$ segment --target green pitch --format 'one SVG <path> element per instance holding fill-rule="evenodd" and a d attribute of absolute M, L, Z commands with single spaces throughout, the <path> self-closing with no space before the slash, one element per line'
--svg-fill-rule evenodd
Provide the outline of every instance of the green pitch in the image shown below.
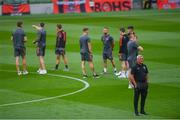
<path fill-rule="evenodd" d="M 93 118 L 91 119 L 106 118 L 110 119 L 117 118 L 173 118 L 180 118 L 180 56 L 179 52 L 180 48 L 180 10 L 167 10 L 163 11 L 136 11 L 124 12 L 102 13 L 83 14 L 55 15 L 39 15 L 15 17 L 0 17 L 0 100 L 0 119 L 11 118 L 79 118 Z M 148 65 L 150 73 L 150 84 L 149 93 L 146 104 L 146 111 L 150 114 L 146 116 L 135 117 L 133 109 L 133 90 L 127 89 L 128 85 L 128 81 L 125 79 L 121 80 L 114 76 L 112 68 L 109 63 L 108 70 L 109 74 L 103 75 L 98 79 L 94 79 L 91 77 L 85 80 L 90 86 L 84 90 L 85 84 L 79 81 L 63 77 L 58 75 L 63 75 L 82 79 L 80 65 L 79 42 L 79 37 L 81 34 L 82 28 L 86 26 L 90 28 L 90 35 L 93 46 L 93 49 L 95 68 L 98 73 L 101 73 L 103 67 L 101 54 L 102 50 L 102 44 L 100 40 L 102 33 L 102 28 L 105 26 L 109 26 L 111 35 L 115 38 L 116 43 L 114 53 L 117 68 L 119 68 L 118 53 L 119 29 L 120 25 L 125 27 L 129 25 L 134 25 L 140 43 L 145 49 L 143 53 L 145 60 L 145 64 Z M 10 41 L 11 31 L 16 28 L 16 23 L 19 19 L 24 21 L 24 29 L 26 32 L 28 38 L 27 47 L 27 60 L 29 75 L 25 76 L 18 76 L 12 71 L 15 71 L 15 59 L 13 56 L 12 42 Z M 44 75 L 42 76 L 34 73 L 38 68 L 38 59 L 35 53 L 35 46 L 31 43 L 36 37 L 36 33 L 31 26 L 33 24 L 37 24 L 40 22 L 46 22 L 47 38 L 47 47 L 45 60 L 49 75 Z M 56 28 L 55 27 L 57 23 L 61 23 L 67 33 L 67 47 L 66 52 L 68 57 L 70 70 L 69 72 L 63 72 L 64 64 L 60 65 L 61 70 L 57 71 L 50 70 L 55 67 L 55 56 L 54 52 Z M 47 100 L 45 99 L 55 96 L 62 96 L 60 97 Z M 91 76 L 91 73 L 87 65 L 88 75 Z M 83 90 L 77 93 L 69 94 L 79 90 Z M 35 101 L 40 99 L 40 101 Z"/>

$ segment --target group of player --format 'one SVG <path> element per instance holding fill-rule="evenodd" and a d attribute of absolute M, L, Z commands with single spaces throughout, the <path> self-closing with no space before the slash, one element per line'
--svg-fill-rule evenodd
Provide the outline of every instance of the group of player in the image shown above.
<path fill-rule="evenodd" d="M 137 37 L 134 31 L 134 27 L 133 26 L 129 26 L 128 29 L 128 30 L 127 34 L 125 28 L 120 28 L 120 32 L 119 49 L 119 58 L 121 66 L 120 70 L 118 73 L 117 70 L 113 57 L 113 51 L 115 43 L 113 37 L 110 35 L 108 27 L 104 27 L 103 30 L 103 34 L 101 38 L 101 40 L 103 44 L 103 52 L 102 56 L 103 58 L 104 66 L 102 74 L 106 74 L 107 72 L 107 60 L 110 60 L 114 70 L 114 74 L 120 78 L 129 78 L 130 76 L 129 74 L 131 69 L 136 63 L 136 61 L 138 54 L 139 51 L 143 51 L 143 47 L 139 46 L 138 44 Z M 83 30 L 83 34 L 80 38 L 81 57 L 82 62 L 82 66 L 83 76 L 84 78 L 88 77 L 85 70 L 85 61 L 88 61 L 94 77 L 98 77 L 100 76 L 96 74 L 92 60 L 92 50 L 91 46 L 90 37 L 88 36 L 89 30 L 88 28 L 84 28 Z M 129 82 L 129 88 L 132 88 L 133 86 L 131 82 Z"/>
<path fill-rule="evenodd" d="M 23 23 L 22 21 L 18 21 L 17 24 L 17 29 L 12 33 L 11 40 L 13 41 L 14 49 L 14 55 L 16 58 L 16 66 L 17 74 L 20 75 L 24 75 L 28 74 L 26 62 L 26 50 L 25 43 L 27 40 L 27 38 L 25 33 L 22 27 L 23 27 Z M 39 69 L 36 71 L 40 74 L 47 74 L 47 71 L 45 65 L 44 59 L 46 47 L 46 30 L 44 29 L 45 25 L 44 23 L 40 23 L 37 27 L 37 25 L 33 25 L 31 26 L 37 30 L 37 39 L 33 41 L 33 44 L 36 44 L 36 51 L 37 55 L 39 58 Z M 63 31 L 61 24 L 57 24 L 56 28 L 57 28 L 56 48 L 55 51 L 56 57 L 56 61 L 55 70 L 57 70 L 59 66 L 60 62 L 60 57 L 61 55 L 63 59 L 65 64 L 65 70 L 68 71 L 68 67 L 67 58 L 65 54 L 66 35 L 66 32 Z M 19 60 L 20 56 L 22 57 L 23 69 L 23 71 L 20 71 L 19 64 Z"/>
<path fill-rule="evenodd" d="M 113 57 L 113 51 L 115 43 L 113 37 L 110 35 L 108 27 L 104 27 L 103 30 L 103 34 L 101 38 L 101 40 L 103 44 L 103 52 L 102 56 L 103 58 L 104 66 L 102 74 L 106 74 L 107 72 L 107 60 L 110 60 L 114 70 L 114 74 L 118 76 L 118 78 L 128 78 L 128 73 L 130 73 L 130 69 L 136 64 L 136 60 L 138 55 L 138 51 L 143 51 L 143 47 L 139 46 L 138 44 L 137 37 L 134 31 L 134 27 L 130 25 L 127 29 L 128 31 L 126 32 L 125 28 L 120 28 L 119 52 L 119 58 L 121 66 L 120 70 L 118 73 L 117 70 Z M 18 21 L 17 24 L 17 28 L 12 34 L 11 40 L 13 41 L 14 47 L 14 54 L 16 58 L 16 66 L 17 74 L 20 75 L 24 74 L 24 75 L 28 74 L 28 72 L 26 66 L 26 48 L 24 44 L 27 40 L 26 34 L 25 33 L 22 27 L 23 23 L 22 21 Z M 89 63 L 90 69 L 91 69 L 93 73 L 93 77 L 98 78 L 99 76 L 95 71 L 93 61 L 91 42 L 89 35 L 89 30 L 86 26 L 84 29 L 83 27 L 83 33 L 79 40 L 80 48 L 81 59 L 81 63 L 83 78 L 87 78 L 88 77 L 86 73 L 85 64 L 87 62 Z M 40 23 L 37 27 L 37 25 L 33 25 L 31 26 L 37 30 L 37 39 L 32 43 L 36 44 L 36 51 L 37 55 L 39 58 L 39 68 L 37 72 L 40 74 L 46 74 L 47 72 L 45 65 L 44 60 L 46 45 L 46 30 L 44 29 L 45 25 L 44 23 Z M 65 50 L 66 44 L 66 33 L 63 29 L 62 25 L 57 23 L 56 27 L 57 31 L 56 40 L 55 55 L 56 53 L 56 61 L 55 70 L 59 70 L 58 69 L 60 63 L 60 59 L 61 55 L 64 61 L 65 67 L 65 69 L 63 70 L 69 71 L 68 64 Z M 23 67 L 23 71 L 21 72 L 19 68 L 19 59 L 20 55 L 22 57 Z M 131 86 L 133 85 L 129 84 L 129 88 L 133 87 Z"/>

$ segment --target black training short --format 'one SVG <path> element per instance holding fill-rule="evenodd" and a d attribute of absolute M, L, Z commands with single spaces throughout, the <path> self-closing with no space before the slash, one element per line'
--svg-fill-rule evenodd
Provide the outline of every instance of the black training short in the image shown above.
<path fill-rule="evenodd" d="M 92 61 L 93 56 L 89 53 L 81 53 L 81 60 L 84 61 L 88 61 L 88 62 Z"/>
<path fill-rule="evenodd" d="M 103 60 L 108 60 L 106 59 L 113 60 L 112 52 L 105 52 L 107 53 L 103 53 Z"/>
<path fill-rule="evenodd" d="M 14 48 L 14 55 L 15 57 L 20 56 L 24 57 L 26 54 L 26 48 L 24 47 L 17 47 L 19 48 Z"/>
<path fill-rule="evenodd" d="M 128 59 L 129 68 L 132 68 L 136 63 L 136 57 L 128 57 L 127 61 Z"/>
<path fill-rule="evenodd" d="M 56 48 L 55 50 L 55 54 L 58 55 L 65 55 L 65 49 L 63 48 Z"/>
<path fill-rule="evenodd" d="M 45 51 L 46 47 L 37 47 L 36 52 L 38 57 L 39 56 L 45 56 Z"/>
<path fill-rule="evenodd" d="M 127 59 L 128 55 L 124 53 L 121 53 L 119 57 L 119 60 L 122 61 L 127 61 Z"/>

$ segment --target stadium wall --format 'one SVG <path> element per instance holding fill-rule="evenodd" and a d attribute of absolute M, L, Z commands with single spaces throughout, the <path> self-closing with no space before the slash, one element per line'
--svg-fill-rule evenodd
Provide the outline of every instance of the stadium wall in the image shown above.
<path fill-rule="evenodd" d="M 53 4 L 51 3 L 45 3 L 41 4 L 30 4 L 31 15 L 32 14 L 52 14 L 53 12 Z"/>

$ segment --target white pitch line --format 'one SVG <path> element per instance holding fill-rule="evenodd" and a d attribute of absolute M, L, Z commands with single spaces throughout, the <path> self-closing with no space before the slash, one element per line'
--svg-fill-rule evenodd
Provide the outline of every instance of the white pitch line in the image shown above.
<path fill-rule="evenodd" d="M 55 99 L 60 98 L 71 95 L 78 93 L 79 93 L 85 90 L 90 86 L 88 82 L 85 81 L 78 78 L 67 76 L 63 75 L 51 74 L 45 74 L 49 76 L 60 77 L 65 78 L 73 80 L 78 81 L 84 84 L 84 87 L 76 91 L 69 93 L 61 95 L 50 97 L 45 98 L 37 99 L 26 101 L 18 102 L 3 104 L 0 105 L 0 107 L 4 107 L 8 106 L 19 105 L 23 104 L 32 103 L 44 101 Z M 9 72 L 14 72 L 16 71 L 1 70 L 0 71 Z M 30 72 L 34 74 L 36 73 L 32 72 Z"/>

